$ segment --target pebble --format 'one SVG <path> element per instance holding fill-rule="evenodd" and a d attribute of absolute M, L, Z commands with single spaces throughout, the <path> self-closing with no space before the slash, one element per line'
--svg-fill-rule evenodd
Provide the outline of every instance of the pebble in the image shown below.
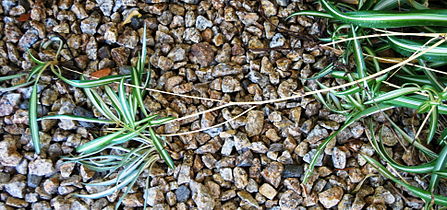
<path fill-rule="evenodd" d="M 283 193 L 282 194 L 279 201 L 279 205 L 281 209 L 288 210 L 298 209 L 298 207 L 303 201 L 303 199 L 299 194 L 292 190 L 288 190 Z"/>
<path fill-rule="evenodd" d="M 247 117 L 247 122 L 245 126 L 245 129 L 249 137 L 255 136 L 261 134 L 263 128 L 264 122 L 264 112 L 262 111 L 256 110 L 252 110 L 248 112 Z"/>
<path fill-rule="evenodd" d="M 245 191 L 239 191 L 237 194 L 240 199 L 247 204 L 252 207 L 256 208 L 260 208 L 260 207 L 257 201 L 253 198 L 251 194 Z"/>
<path fill-rule="evenodd" d="M 181 202 L 179 203 L 185 202 L 189 199 L 191 192 L 189 188 L 184 185 L 181 185 L 175 192 L 177 202 Z"/>
<path fill-rule="evenodd" d="M 334 147 L 332 153 L 332 160 L 334 167 L 340 169 L 344 169 L 346 166 L 346 152 L 345 152 L 338 147 Z"/>
<path fill-rule="evenodd" d="M 0 161 L 1 165 L 6 166 L 14 167 L 18 165 L 21 161 L 22 160 L 22 156 L 18 151 L 17 153 L 17 148 L 13 139 L 5 137 L 4 135 L 3 139 L 4 138 L 0 143 Z"/>
<path fill-rule="evenodd" d="M 18 174 L 20 175 L 16 175 L 8 182 L 10 183 L 5 184 L 4 187 L 5 191 L 7 192 L 12 196 L 18 198 L 24 198 L 24 191 L 26 186 L 25 181 L 26 177 L 22 175 Z"/>
<path fill-rule="evenodd" d="M 200 183 L 193 181 L 192 180 L 189 184 L 192 192 L 192 198 L 197 206 L 198 209 L 211 210 L 215 208 L 216 202 L 214 198 L 213 199 L 211 195 L 208 188 L 204 185 Z"/>
<path fill-rule="evenodd" d="M 271 200 L 276 196 L 277 192 L 272 186 L 266 183 L 265 183 L 259 188 L 259 192 L 267 198 Z"/>
<path fill-rule="evenodd" d="M 234 180 L 236 188 L 240 189 L 244 189 L 248 184 L 248 175 L 246 171 L 242 168 L 241 167 L 237 167 L 233 169 L 233 172 Z"/>
<path fill-rule="evenodd" d="M 340 187 L 336 186 L 318 194 L 319 202 L 326 208 L 330 208 L 337 205 L 339 203 L 343 196 L 343 189 Z"/>
<path fill-rule="evenodd" d="M 159 204 L 163 203 L 165 199 L 164 194 L 160 187 L 152 187 L 148 189 L 147 194 L 147 199 L 146 201 L 149 206 L 154 206 L 157 204 Z"/>
<path fill-rule="evenodd" d="M 202 67 L 204 67 L 209 66 L 214 59 L 215 54 L 211 46 L 206 42 L 202 42 L 202 43 L 193 44 L 191 47 L 190 56 L 191 61 L 198 64 Z"/>
<path fill-rule="evenodd" d="M 201 31 L 205 30 L 207 28 L 211 28 L 213 26 L 212 22 L 203 16 L 199 15 L 200 16 L 197 16 L 195 24 L 197 29 L 199 29 Z"/>
<path fill-rule="evenodd" d="M 55 169 L 51 160 L 47 159 L 36 159 L 38 160 L 31 161 L 28 166 L 30 174 L 38 176 L 49 176 L 55 173 Z"/>
<path fill-rule="evenodd" d="M 278 162 L 273 162 L 267 165 L 267 166 L 261 173 L 262 176 L 265 180 L 276 188 L 278 188 L 280 184 L 281 180 L 281 175 L 284 169 L 284 165 Z"/>

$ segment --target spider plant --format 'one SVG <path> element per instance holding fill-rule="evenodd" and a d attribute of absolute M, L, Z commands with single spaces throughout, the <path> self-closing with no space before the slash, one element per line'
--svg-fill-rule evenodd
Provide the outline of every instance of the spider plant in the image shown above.
<path fill-rule="evenodd" d="M 38 114 L 37 110 L 39 98 L 38 97 L 38 87 L 39 81 L 44 72 L 49 69 L 60 79 L 65 79 L 62 75 L 60 68 L 66 68 L 59 65 L 63 62 L 59 58 L 64 45 L 63 41 L 59 36 L 54 36 L 49 38 L 49 40 L 42 42 L 41 47 L 42 50 L 49 48 L 52 44 L 57 43 L 58 47 L 53 60 L 48 61 L 44 61 L 40 60 L 34 56 L 29 50 L 28 53 L 29 57 L 36 65 L 27 73 L 22 73 L 13 75 L 9 75 L 0 77 L 0 81 L 4 81 L 19 78 L 26 76 L 26 82 L 10 87 L 0 88 L 0 92 L 10 91 L 31 86 L 31 95 L 29 101 L 29 126 L 34 149 L 36 154 L 40 154 L 41 146 L 40 141 L 38 119 Z M 94 80 L 78 81 L 82 82 L 90 84 L 84 86 L 92 87 L 99 86 L 110 83 L 118 81 L 122 78 L 126 78 L 130 76 L 124 75 L 118 75 L 116 76 L 109 76 L 106 78 L 102 78 L 102 80 Z M 55 68 L 59 70 L 58 72 L 55 72 Z"/>
<path fill-rule="evenodd" d="M 156 114 L 150 114 L 144 104 L 143 99 L 148 93 L 147 89 L 150 83 L 150 70 L 146 72 L 145 68 L 146 56 L 146 27 L 144 27 L 142 51 L 135 67 L 132 67 L 130 75 L 104 77 L 96 80 L 85 80 L 82 76 L 80 80 L 70 80 L 63 76 L 58 66 L 51 66 L 52 72 L 59 78 L 70 85 L 84 89 L 85 94 L 91 103 L 102 115 L 106 119 L 100 119 L 69 115 L 57 115 L 41 117 L 37 120 L 52 119 L 66 119 L 96 123 L 107 124 L 107 134 L 96 138 L 75 148 L 79 155 L 74 157 L 65 157 L 66 161 L 79 163 L 96 172 L 108 172 L 105 178 L 109 180 L 85 184 L 89 186 L 108 186 L 108 189 L 97 193 L 87 195 L 83 194 L 77 194 L 78 197 L 94 199 L 104 197 L 122 189 L 126 188 L 116 205 L 117 209 L 144 170 L 150 170 L 153 164 L 161 157 L 170 168 L 174 169 L 174 163 L 169 154 L 165 149 L 160 137 L 155 132 L 153 128 L 171 121 L 174 117 L 161 117 Z M 109 84 L 118 80 L 117 91 Z M 106 99 L 105 101 L 98 91 L 102 87 Z M 131 80 L 131 84 L 124 83 L 127 80 Z M 128 85 L 130 90 L 126 91 Z"/>
<path fill-rule="evenodd" d="M 312 173 L 318 159 L 328 144 L 335 139 L 338 133 L 347 128 L 354 122 L 360 120 L 368 122 L 364 125 L 375 123 L 367 116 L 377 113 L 381 113 L 386 116 L 393 128 L 398 133 L 412 146 L 418 149 L 429 161 L 419 166 L 404 166 L 391 159 L 381 144 L 381 134 L 377 139 L 375 130 L 371 128 L 368 136 L 379 157 L 395 169 L 410 173 L 425 173 L 431 177 L 428 191 L 410 185 L 394 176 L 379 162 L 370 157 L 362 156 L 373 165 L 386 177 L 403 186 L 424 200 L 428 209 L 432 204 L 447 205 L 447 198 L 436 194 L 436 189 L 440 178 L 445 176 L 447 148 L 445 141 L 447 131 L 440 130 L 439 118 L 447 113 L 446 99 L 447 93 L 447 81 L 438 76 L 444 72 L 432 68 L 442 67 L 447 64 L 447 48 L 444 31 L 447 21 L 447 9 L 430 9 L 413 0 L 404 1 L 402 6 L 398 0 L 381 0 L 377 2 L 373 0 L 359 1 L 357 7 L 340 3 L 334 5 L 326 0 L 319 0 L 326 12 L 308 11 L 300 11 L 289 16 L 306 15 L 330 19 L 329 37 L 320 39 L 331 43 L 325 44 L 343 52 L 336 63 L 331 64 L 311 78 L 316 81 L 320 89 L 326 89 L 330 90 L 323 94 L 319 93 L 315 95 L 322 104 L 332 111 L 346 115 L 347 119 L 338 131 L 334 132 L 318 146 L 317 151 L 310 163 L 303 179 L 303 183 L 307 182 Z M 409 135 L 388 117 L 385 110 L 403 107 L 414 109 L 424 117 L 423 121 L 415 136 Z M 330 89 L 331 80 L 327 76 L 343 80 L 352 85 L 340 90 Z M 375 35 L 379 28 L 401 28 L 399 33 L 385 31 L 387 34 Z M 355 71 L 337 68 L 337 62 L 349 67 L 351 63 L 355 65 Z M 390 53 L 397 57 L 385 58 L 377 56 Z M 418 63 L 411 63 L 414 59 Z M 400 11 L 395 11 L 400 6 Z M 401 37 L 397 35 L 406 35 Z"/>

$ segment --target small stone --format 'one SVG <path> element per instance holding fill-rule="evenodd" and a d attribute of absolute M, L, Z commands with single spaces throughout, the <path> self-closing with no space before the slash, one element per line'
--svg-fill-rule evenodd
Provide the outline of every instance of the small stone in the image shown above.
<path fill-rule="evenodd" d="M 276 196 L 277 192 L 272 186 L 266 183 L 265 183 L 259 188 L 259 192 L 266 197 L 271 200 Z"/>
<path fill-rule="evenodd" d="M 189 188 L 184 185 L 182 185 L 175 191 L 177 202 L 181 203 L 184 202 L 185 202 L 189 199 L 191 192 Z"/>
<path fill-rule="evenodd" d="M 398 140 L 394 132 L 387 126 L 383 126 L 382 129 L 381 134 L 382 132 L 382 139 L 384 145 L 392 147 L 398 143 Z"/>
<path fill-rule="evenodd" d="M 233 169 L 233 172 L 234 180 L 236 188 L 241 189 L 245 188 L 248 184 L 248 175 L 246 171 L 242 168 L 241 167 L 237 167 Z"/>
<path fill-rule="evenodd" d="M 312 150 L 304 155 L 303 159 L 306 163 L 310 163 L 317 151 L 316 149 L 312 149 Z M 323 155 L 320 155 L 317 160 L 315 164 L 315 166 L 322 166 L 322 163 Z"/>
<path fill-rule="evenodd" d="M 233 180 L 233 174 L 231 168 L 222 168 L 218 171 L 220 171 L 220 174 L 221 176 L 224 180 L 232 182 Z"/>
<path fill-rule="evenodd" d="M 203 16 L 199 15 L 196 19 L 196 20 L 195 24 L 197 29 L 199 29 L 201 31 L 205 30 L 207 28 L 211 28 L 213 25 L 211 21 L 207 19 Z"/>
<path fill-rule="evenodd" d="M 268 152 L 268 148 L 265 146 L 263 142 L 253 142 L 250 147 L 250 148 L 253 152 L 263 154 Z"/>
<path fill-rule="evenodd" d="M 235 144 L 236 143 L 232 140 L 230 139 L 226 139 L 225 138 L 224 143 L 221 150 L 221 154 L 224 156 L 228 156 L 230 155 Z"/>
<path fill-rule="evenodd" d="M 333 149 L 332 156 L 332 160 L 334 167 L 340 169 L 344 169 L 346 166 L 346 153 L 338 148 L 339 147 L 334 147 Z"/>
<path fill-rule="evenodd" d="M 96 33 L 96 29 L 100 21 L 100 15 L 96 13 L 85 19 L 82 21 L 81 22 L 80 28 L 84 34 L 85 33 L 88 34 L 93 35 Z"/>
<path fill-rule="evenodd" d="M 304 169 L 302 165 L 285 165 L 284 168 L 284 172 L 283 170 L 282 177 L 285 178 L 298 178 L 302 176 L 304 172 Z"/>
<path fill-rule="evenodd" d="M 203 43 L 200 43 L 192 45 L 191 49 L 191 53 L 190 57 L 191 61 L 198 64 L 203 67 L 209 66 L 214 59 L 214 52 L 211 46 L 206 42 L 201 42 Z"/>
<path fill-rule="evenodd" d="M 11 197 L 8 197 L 6 201 L 6 203 L 9 207 L 10 206 L 18 208 L 23 208 L 28 206 L 29 204 L 25 201 L 24 200 Z"/>
<path fill-rule="evenodd" d="M 262 0 L 261 2 L 262 8 L 264 12 L 267 17 L 274 16 L 277 14 L 277 10 L 274 4 L 268 0 Z"/>
<path fill-rule="evenodd" d="M 29 173 L 33 175 L 42 176 L 49 176 L 55 173 L 55 169 L 51 160 L 47 159 L 38 159 L 31 162 L 30 162 L 28 167 L 29 169 Z"/>
<path fill-rule="evenodd" d="M 261 173 L 262 177 L 269 183 L 273 185 L 275 188 L 279 187 L 279 185 L 281 181 L 281 175 L 284 169 L 284 167 L 281 163 L 277 162 L 271 162 Z"/>
<path fill-rule="evenodd" d="M 169 70 L 173 67 L 174 63 L 172 60 L 166 57 L 162 56 L 160 56 L 158 60 L 158 67 L 164 71 L 168 71 Z"/>
<path fill-rule="evenodd" d="M 258 209 L 260 208 L 258 202 L 253 198 L 251 194 L 245 191 L 239 191 L 237 194 L 242 201 L 249 205 Z"/>
<path fill-rule="evenodd" d="M 116 63 L 119 66 L 125 66 L 123 65 L 127 64 L 129 55 L 130 53 L 129 49 L 124 47 L 117 47 L 119 48 L 114 48 L 111 50 L 111 54 L 112 58 Z"/>
<path fill-rule="evenodd" d="M 147 194 L 147 201 L 146 199 L 147 204 L 151 206 L 155 206 L 156 204 L 160 204 L 164 202 L 164 194 L 161 188 L 159 187 L 152 187 L 148 189 Z"/>
<path fill-rule="evenodd" d="M 134 193 L 126 196 L 123 201 L 124 206 L 132 208 L 141 207 L 144 205 L 144 201 L 143 196 L 141 193 Z"/>
<path fill-rule="evenodd" d="M 0 142 L 0 161 L 1 165 L 6 166 L 15 167 L 21 162 L 22 158 L 22 156 L 17 150 L 14 140 L 10 141 L 7 141 L 5 136 L 4 138 L 3 136 L 4 140 Z"/>
<path fill-rule="evenodd" d="M 241 90 L 242 90 L 242 88 L 240 82 L 236 79 L 230 76 L 225 76 L 222 81 L 222 92 L 227 93 L 237 92 Z"/>
<path fill-rule="evenodd" d="M 314 127 L 314 128 L 309 134 L 306 139 L 312 144 L 316 143 L 324 138 L 328 137 L 329 135 L 328 131 L 327 130 L 323 128 L 318 125 Z"/>
<path fill-rule="evenodd" d="M 208 188 L 202 184 L 194 181 L 190 181 L 190 187 L 192 191 L 192 198 L 196 204 L 198 209 L 213 210 L 216 204 L 216 201 L 212 197 L 210 193 Z"/>
<path fill-rule="evenodd" d="M 271 41 L 269 45 L 271 49 L 272 48 L 280 47 L 284 46 L 284 45 L 286 41 L 285 37 L 280 33 L 278 33 L 273 36 Z"/>
<path fill-rule="evenodd" d="M 26 177 L 22 175 L 15 175 L 9 182 L 9 183 L 4 185 L 4 187 L 5 191 L 9 193 L 12 196 L 18 198 L 23 198 L 24 196 L 24 191 L 26 187 L 25 181 Z"/>
<path fill-rule="evenodd" d="M 0 100 L 0 117 L 5 116 L 12 114 L 14 110 L 13 108 L 19 104 L 21 96 L 20 94 L 12 93 L 8 94 L 5 94 Z"/>
<path fill-rule="evenodd" d="M 248 13 L 237 11 L 236 13 L 244 25 L 249 26 L 255 23 L 256 23 L 259 18 L 258 14 L 256 13 Z"/>
<path fill-rule="evenodd" d="M 248 136 L 250 137 L 255 136 L 261 134 L 264 124 L 264 111 L 252 110 L 248 112 L 247 117 L 247 122 L 245 128 L 246 131 Z"/>
<path fill-rule="evenodd" d="M 53 177 L 44 181 L 43 185 L 43 189 L 49 194 L 55 194 L 57 192 L 59 185 L 59 181 L 57 177 Z"/>
<path fill-rule="evenodd" d="M 281 209 L 284 210 L 290 210 L 297 209 L 300 204 L 302 203 L 303 199 L 301 196 L 294 191 L 292 190 L 287 190 L 281 195 L 279 203 Z"/>
<path fill-rule="evenodd" d="M 318 194 L 318 197 L 321 204 L 326 208 L 330 208 L 337 205 L 339 203 L 343 196 L 343 189 L 340 187 L 336 186 Z"/>
<path fill-rule="evenodd" d="M 177 180 L 178 184 L 181 185 L 185 183 L 189 183 L 191 179 L 191 167 L 186 165 L 182 165 L 178 168 L 180 168 Z"/>

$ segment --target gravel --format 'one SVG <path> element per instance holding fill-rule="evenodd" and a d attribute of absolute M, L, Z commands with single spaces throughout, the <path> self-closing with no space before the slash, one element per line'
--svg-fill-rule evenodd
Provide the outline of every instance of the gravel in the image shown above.
<path fill-rule="evenodd" d="M 243 1 L 153 0 L 140 1 L 130 0 L 115 1 L 101 0 L 83 2 L 76 0 L 62 0 L 53 5 L 36 1 L 23 1 L 3 0 L 0 9 L 4 22 L 0 23 L 0 76 L 29 72 L 33 65 L 25 54 L 27 50 L 44 60 L 55 56 L 53 51 L 39 51 L 40 44 L 51 35 L 62 36 L 70 50 L 62 50 L 61 59 L 73 63 L 86 75 L 109 67 L 112 75 L 129 73 L 140 51 L 144 22 L 148 28 L 147 35 L 148 57 L 152 78 L 151 88 L 174 93 L 222 100 L 217 102 L 186 98 L 153 92 L 143 101 L 152 114 L 181 117 L 223 105 L 223 101 L 261 101 L 288 97 L 316 84 L 310 80 L 302 80 L 320 71 L 334 56 L 333 52 L 315 47 L 315 40 L 299 39 L 283 27 L 307 36 L 319 34 L 324 22 L 317 18 L 301 16 L 284 21 L 292 12 L 302 10 L 320 10 L 319 5 L 304 1 L 276 0 Z M 422 208 L 419 201 L 378 176 L 365 177 L 370 174 L 378 174 L 358 154 L 375 155 L 374 149 L 368 144 L 364 125 L 356 123 L 338 134 L 319 158 L 309 183 L 302 185 L 301 180 L 318 146 L 345 122 L 346 117 L 340 114 L 332 113 L 311 96 L 269 104 L 258 105 L 243 116 L 203 132 L 166 138 L 166 148 L 173 157 L 176 167 L 171 171 L 161 160 L 155 164 L 152 171 L 144 171 L 123 202 L 124 209 L 141 208 L 144 204 L 145 177 L 150 176 L 147 204 L 155 209 L 315 209 L 329 208 L 350 209 Z M 79 164 L 64 162 L 61 157 L 76 154 L 76 147 L 91 140 L 106 126 L 68 120 L 40 120 L 42 147 L 41 155 L 34 154 L 28 128 L 29 87 L 20 89 L 0 94 L 0 209 L 24 208 L 41 209 L 113 209 L 119 197 L 118 192 L 99 200 L 80 199 L 71 195 L 78 193 L 95 193 L 105 188 L 85 186 L 80 183 L 101 179 L 105 174 L 95 172 Z M 65 84 L 47 72 L 43 74 L 38 86 L 39 104 L 39 116 L 50 114 L 69 114 L 88 117 L 100 117 L 100 113 L 91 106 L 82 90 Z M 173 134 L 206 128 L 231 119 L 252 106 L 239 104 L 159 127 L 156 132 Z M 382 116 L 373 118 L 382 123 L 383 142 L 393 156 L 408 164 L 420 163 L 419 154 L 405 151 Z M 407 175 L 408 181 L 424 186 L 428 183 L 425 177 L 411 179 L 412 175 Z M 0 86 L 7 87 L 24 82 L 23 77 L 10 81 L 4 81 Z M 143 16 L 130 18 L 130 22 L 124 25 L 124 20 L 135 10 Z M 79 79 L 76 73 L 63 71 L 68 78 Z M 324 84 L 337 82 L 325 77 L 319 80 Z M 403 113 L 401 123 L 412 119 Z M 404 193 L 405 199 L 395 192 L 395 188 Z M 285 48 L 281 50 L 267 50 L 263 48 Z M 353 189 L 361 183 L 358 193 Z"/>

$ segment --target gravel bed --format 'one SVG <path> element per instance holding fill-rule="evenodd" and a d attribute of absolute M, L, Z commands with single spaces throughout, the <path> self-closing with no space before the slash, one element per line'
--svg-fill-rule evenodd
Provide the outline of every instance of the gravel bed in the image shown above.
<path fill-rule="evenodd" d="M 109 68 L 113 74 L 125 74 L 136 61 L 140 49 L 144 23 L 148 26 L 148 53 L 153 73 L 152 88 L 175 93 L 231 101 L 256 101 L 278 99 L 304 90 L 304 86 L 317 87 L 314 81 L 304 79 L 324 68 L 336 56 L 331 52 L 318 48 L 316 38 L 325 36 L 325 20 L 308 17 L 297 17 L 285 20 L 292 12 L 305 9 L 322 10 L 313 0 L 212 0 L 207 1 L 189 0 L 115 0 L 77 0 L 43 1 L 2 0 L 0 11 L 0 76 L 27 71 L 33 66 L 25 52 L 29 49 L 41 58 L 51 58 L 53 51 L 39 51 L 40 43 L 53 35 L 61 36 L 69 46 L 62 51 L 62 57 L 86 74 Z M 301 180 L 307 166 L 323 139 L 338 129 L 345 120 L 344 116 L 332 113 L 311 96 L 287 101 L 257 106 L 245 115 L 222 126 L 197 133 L 167 138 L 168 148 L 176 164 L 175 170 L 171 170 L 162 162 L 157 163 L 151 173 L 143 176 L 151 176 L 147 204 L 154 209 L 328 209 L 400 209 L 421 208 L 423 203 L 381 176 L 359 156 L 360 152 L 373 155 L 374 151 L 366 139 L 364 125 L 355 123 L 339 135 L 326 149 L 308 183 L 302 185 Z M 82 185 L 101 176 L 75 163 L 64 164 L 60 158 L 75 153 L 74 147 L 93 139 L 93 132 L 101 128 L 89 123 L 80 123 L 69 120 L 45 120 L 41 122 L 42 155 L 34 155 L 29 133 L 27 112 L 31 88 L 22 88 L 12 92 L 0 93 L 0 209 L 113 209 L 119 197 L 119 193 L 96 200 L 82 199 L 72 196 L 76 193 L 92 193 L 102 189 Z M 39 115 L 56 114 L 71 114 L 87 116 L 101 116 L 91 106 L 81 89 L 71 87 L 49 75 L 42 76 L 39 88 Z M 179 117 L 218 106 L 218 102 L 185 98 L 154 92 L 143 101 L 150 111 L 165 116 Z M 160 127 L 157 132 L 170 134 L 205 128 L 230 119 L 252 106 L 244 105 L 229 107 Z M 123 202 L 124 209 L 143 208 L 144 179 L 140 179 Z M 396 155 L 410 165 L 416 158 L 414 153 L 399 150 Z M 391 134 L 385 138 L 385 144 L 391 148 L 399 143 Z M 143 16 L 131 18 L 129 23 L 123 24 L 125 19 L 137 10 Z M 413 114 L 403 110 L 401 120 L 405 123 Z M 427 185 L 421 177 L 415 177 L 412 184 Z M 21 82 L 15 81 L 0 83 L 3 88 Z M 378 115 L 376 119 L 380 124 L 385 122 Z"/>

